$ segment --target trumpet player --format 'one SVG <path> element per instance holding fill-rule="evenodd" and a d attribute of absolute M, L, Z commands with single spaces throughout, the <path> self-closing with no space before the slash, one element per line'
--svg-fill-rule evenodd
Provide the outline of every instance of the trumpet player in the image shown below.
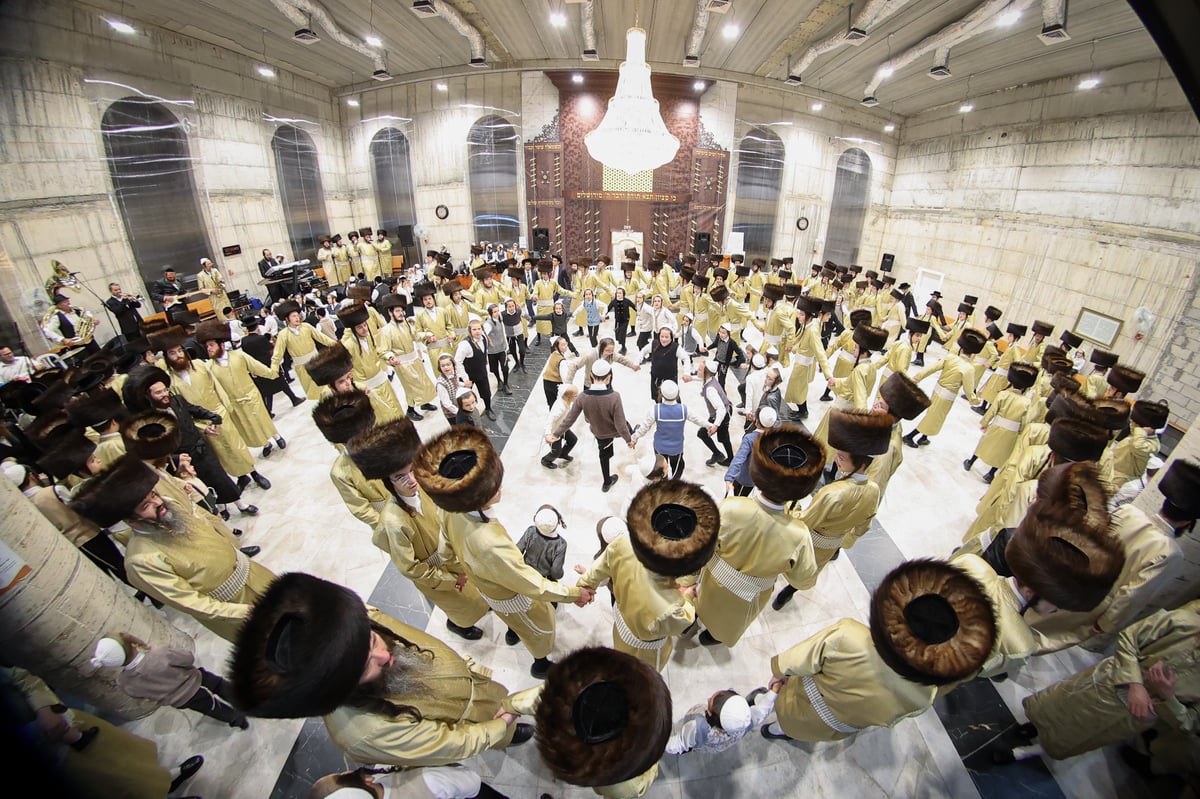
<path fill-rule="evenodd" d="M 92 334 L 95 328 L 95 319 L 88 311 L 73 308 L 69 297 L 61 294 L 55 294 L 52 299 L 54 306 L 42 320 L 41 328 L 45 336 L 53 345 L 61 347 L 81 347 L 89 354 L 101 351 L 94 340 Z"/>
<path fill-rule="evenodd" d="M 108 287 L 111 295 L 105 302 L 106 306 L 116 320 L 122 336 L 127 340 L 133 340 L 140 336 L 140 325 L 142 317 L 137 309 L 141 308 L 144 300 L 141 295 L 131 296 L 125 294 L 119 283 L 110 283 Z"/>

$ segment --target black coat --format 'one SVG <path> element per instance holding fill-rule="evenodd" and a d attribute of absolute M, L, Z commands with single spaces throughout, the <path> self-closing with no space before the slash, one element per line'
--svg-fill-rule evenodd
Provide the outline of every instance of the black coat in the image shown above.
<path fill-rule="evenodd" d="M 141 335 L 140 330 L 141 314 L 136 310 L 141 307 L 141 302 L 129 297 L 119 299 L 111 295 L 104 304 L 116 319 L 121 333 L 126 339 L 135 339 Z"/>

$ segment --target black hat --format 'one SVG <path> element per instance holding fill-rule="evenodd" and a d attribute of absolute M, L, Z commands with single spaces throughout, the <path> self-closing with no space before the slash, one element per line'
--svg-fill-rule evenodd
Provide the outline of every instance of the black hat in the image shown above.
<path fill-rule="evenodd" d="M 1006 333 L 1013 335 L 1015 339 L 1021 339 L 1028 331 L 1028 327 L 1024 325 L 1012 323 L 1009 323 L 1006 329 Z"/>
<path fill-rule="evenodd" d="M 144 461 L 155 461 L 173 454 L 179 450 L 181 445 L 181 435 L 176 421 L 173 415 L 150 410 L 138 414 L 124 421 L 121 426 L 121 436 L 126 451 Z"/>
<path fill-rule="evenodd" d="M 830 447 L 855 455 L 876 457 L 884 454 L 889 450 L 893 425 L 900 420 L 891 414 L 880 411 L 845 410 L 834 408 L 829 411 L 828 432 L 827 439 Z"/>
<path fill-rule="evenodd" d="M 1054 329 L 1054 325 L 1040 321 L 1035 320 L 1032 326 L 1033 333 L 1042 335 L 1043 336 L 1048 336 L 1052 334 Z"/>
<path fill-rule="evenodd" d="M 826 457 L 823 445 L 803 429 L 790 425 L 782 425 L 762 432 L 753 443 L 749 468 L 753 483 L 764 496 L 775 502 L 784 502 L 798 500 L 807 496 L 814 490 L 824 468 Z"/>
<path fill-rule="evenodd" d="M 994 322 L 1003 316 L 1003 311 L 993 306 L 988 305 L 985 309 L 984 314 L 986 319 L 990 322 Z"/>
<path fill-rule="evenodd" d="M 1084 341 L 1082 337 L 1070 330 L 1064 330 L 1060 336 L 1060 340 L 1066 349 L 1075 349 L 1081 347 Z"/>
<path fill-rule="evenodd" d="M 55 437 L 52 443 L 37 461 L 38 469 L 60 480 L 86 470 L 87 462 L 96 449 L 96 444 L 90 440 L 80 431 L 72 430 Z"/>
<path fill-rule="evenodd" d="M 1107 369 L 1117 365 L 1119 361 L 1119 356 L 1111 352 L 1102 350 L 1097 348 L 1093 350 L 1089 359 L 1092 364 L 1102 369 Z"/>
<path fill-rule="evenodd" d="M 711 558 L 715 551 L 720 523 L 720 516 L 716 503 L 700 486 L 678 480 L 665 480 L 647 484 L 635 495 L 629 507 L 626 520 L 634 553 L 643 566 L 657 574 L 670 577 L 680 577 L 698 572 Z"/>
<path fill-rule="evenodd" d="M 1158 401 L 1140 400 L 1133 403 L 1131 414 L 1131 418 L 1137 426 L 1158 430 L 1163 428 L 1168 424 L 1170 410 L 1167 401 Z"/>
<path fill-rule="evenodd" d="M 879 394 L 887 404 L 889 413 L 901 419 L 912 420 L 921 415 L 930 405 L 931 401 L 926 393 L 910 378 L 902 372 L 894 372 L 879 386 Z"/>
<path fill-rule="evenodd" d="M 962 332 L 958 339 L 958 344 L 963 354 L 968 356 L 975 355 L 981 352 L 986 343 L 987 339 L 983 333 L 974 329 L 967 329 Z"/>
<path fill-rule="evenodd" d="M 127 454 L 122 456 L 107 469 L 95 477 L 84 482 L 68 504 L 71 509 L 102 527 L 109 527 L 131 515 L 140 503 L 144 501 L 158 482 L 158 474 L 134 455 Z"/>
<path fill-rule="evenodd" d="M 1107 376 L 1107 383 L 1115 390 L 1124 394 L 1136 393 L 1140 388 L 1145 378 L 1144 372 L 1119 364 L 1111 368 Z"/>
<path fill-rule="evenodd" d="M 303 367 L 311 380 L 318 386 L 330 386 L 349 372 L 353 370 L 352 356 L 340 341 L 331 346 L 326 347 L 315 354 Z"/>
<path fill-rule="evenodd" d="M 974 305 L 966 303 L 960 303 L 957 309 L 958 313 L 962 313 L 970 315 L 974 312 Z"/>
<path fill-rule="evenodd" d="M 906 325 L 907 330 L 912 333 L 916 333 L 922 335 L 929 332 L 931 325 L 930 321 L 911 316 L 907 318 Z"/>
<path fill-rule="evenodd" d="M 1038 369 L 1032 365 L 1018 362 L 1012 364 L 1009 368 L 1008 379 L 1012 387 L 1020 391 L 1024 391 L 1033 385 L 1037 378 L 1038 374 Z"/>
<path fill-rule="evenodd" d="M 1200 468 L 1194 462 L 1178 459 L 1173 462 L 1160 479 L 1158 487 L 1163 496 L 1180 512 L 1187 518 L 1192 519 L 1200 518 Z"/>

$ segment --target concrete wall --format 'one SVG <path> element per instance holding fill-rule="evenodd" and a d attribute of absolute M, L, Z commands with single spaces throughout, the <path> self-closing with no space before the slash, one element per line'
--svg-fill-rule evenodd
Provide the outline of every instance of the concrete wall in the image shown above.
<path fill-rule="evenodd" d="M 101 116 L 113 101 L 140 94 L 158 97 L 185 125 L 201 211 L 216 262 L 230 272 L 232 287 L 259 293 L 255 264 L 263 247 L 290 254 L 269 142 L 281 118 L 291 120 L 311 134 L 317 148 L 330 222 L 337 230 L 352 222 L 339 119 L 328 87 L 282 72 L 270 82 L 255 75 L 253 61 L 222 49 L 152 27 L 140 26 L 137 35 L 117 35 L 92 11 L 57 0 L 15 0 L 0 9 L 0 83 L 7 88 L 0 98 L 0 185 L 3 189 L 3 223 L 0 227 L 0 245 L 10 258 L 13 268 L 0 270 L 0 290 L 30 349 L 39 352 L 45 345 L 19 299 L 45 281 L 53 258 L 84 274 L 88 286 L 105 298 L 110 280 L 144 291 L 112 192 L 100 129 Z M 73 295 L 76 304 L 94 312 L 101 321 L 100 338 L 107 338 L 109 329 L 98 301 L 85 292 Z M 219 247 L 239 243 L 245 254 L 223 260 Z M 195 273 L 199 264 L 175 264 L 182 272 Z"/>
<path fill-rule="evenodd" d="M 1123 361 L 1152 375 L 1141 395 L 1167 398 L 1175 410 L 1173 420 L 1186 427 L 1200 410 L 1196 363 L 1195 265 L 1200 255 L 1200 223 L 1193 211 L 1200 189 L 1200 126 L 1164 62 L 1152 61 L 1108 71 L 1100 88 L 1081 93 L 1072 78 L 1021 87 L 974 100 L 976 111 L 960 115 L 955 104 L 910 119 L 904 128 L 885 227 L 886 246 L 897 255 L 897 272 L 907 279 L 921 267 L 945 273 L 944 292 L 951 310 L 967 292 L 1006 311 L 1004 320 L 1026 323 L 1040 318 L 1062 329 L 1074 325 L 1079 309 L 1084 306 L 1125 321 L 1114 348 Z M 1134 312 L 1144 306 L 1155 318 L 1153 329 L 1139 337 Z"/>

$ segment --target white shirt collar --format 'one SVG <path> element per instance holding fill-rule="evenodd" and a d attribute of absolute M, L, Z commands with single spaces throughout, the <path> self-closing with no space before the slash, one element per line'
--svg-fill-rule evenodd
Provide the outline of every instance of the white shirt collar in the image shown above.
<path fill-rule="evenodd" d="M 786 507 L 782 504 L 777 504 L 764 497 L 760 492 L 755 497 L 758 502 L 765 507 L 771 510 L 778 511 L 784 511 Z"/>
<path fill-rule="evenodd" d="M 398 495 L 399 500 L 410 507 L 418 514 L 422 514 L 422 505 L 419 493 L 414 495 L 411 497 L 407 497 L 402 495 Z"/>
<path fill-rule="evenodd" d="M 143 650 L 139 649 L 133 659 L 128 664 L 123 667 L 123 670 L 128 671 L 134 669 L 145 657 L 145 653 Z"/>

